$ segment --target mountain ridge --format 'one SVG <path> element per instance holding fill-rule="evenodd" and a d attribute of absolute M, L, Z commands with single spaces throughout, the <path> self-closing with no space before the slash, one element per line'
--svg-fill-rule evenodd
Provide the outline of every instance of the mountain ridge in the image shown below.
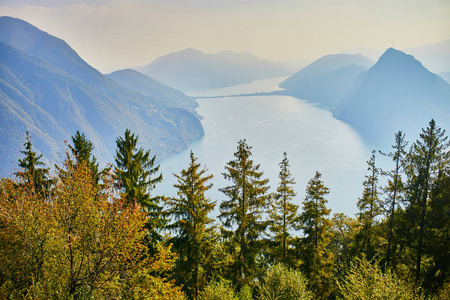
<path fill-rule="evenodd" d="M 433 118 L 443 122 L 450 116 L 450 85 L 441 78 L 424 67 L 420 61 L 416 60 L 413 56 L 389 47 L 376 63 L 355 84 L 348 96 L 332 113 L 335 117 L 357 128 L 370 142 L 386 141 L 394 135 L 391 129 L 414 132 L 419 132 L 421 126 Z"/>
<path fill-rule="evenodd" d="M 120 85 L 112 79 L 106 77 L 83 61 L 72 48 L 57 38 L 53 38 L 25 21 L 12 18 L 0 18 L 0 24 L 9 24 L 0 30 L 0 70 L 1 74 L 0 83 L 1 128 L 0 139 L 2 146 L 0 150 L 0 161 L 4 172 L 12 168 L 20 153 L 16 150 L 21 149 L 25 136 L 25 131 L 30 131 L 34 147 L 49 159 L 51 155 L 65 148 L 64 141 L 69 139 L 77 130 L 83 131 L 96 147 L 94 153 L 104 163 L 113 161 L 116 138 L 122 135 L 125 129 L 129 128 L 140 136 L 140 143 L 157 155 L 158 160 L 171 156 L 185 149 L 188 143 L 205 134 L 198 118 L 184 109 L 166 105 L 159 99 L 135 92 Z M 19 44 L 23 49 L 14 48 L 7 42 L 20 40 L 20 34 L 24 34 L 25 43 Z M 47 49 L 59 49 L 62 53 L 48 54 Z M 45 42 L 38 42 L 40 35 L 45 35 Z M 14 25 L 18 26 L 20 30 L 15 30 Z M 22 50 L 29 49 L 31 53 Z M 57 45 L 52 45 L 53 40 Z"/>
<path fill-rule="evenodd" d="M 154 79 L 163 84 L 180 90 L 184 92 L 206 89 L 219 88 L 245 83 L 261 79 L 289 75 L 290 72 L 285 69 L 282 64 L 260 59 L 256 56 L 247 52 L 241 53 L 237 53 L 229 51 L 223 51 L 216 54 L 207 54 L 192 48 L 188 48 L 181 51 L 175 52 L 159 57 L 152 62 L 144 66 L 133 68 L 136 70 Z"/>

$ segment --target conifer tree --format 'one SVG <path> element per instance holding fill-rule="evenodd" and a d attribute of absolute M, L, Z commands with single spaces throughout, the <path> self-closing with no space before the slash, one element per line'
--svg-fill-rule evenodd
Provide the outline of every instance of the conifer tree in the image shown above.
<path fill-rule="evenodd" d="M 450 163 L 450 143 L 446 135 L 444 130 L 436 126 L 436 122 L 432 119 L 426 129 L 422 129 L 419 139 L 412 146 L 408 158 L 407 175 L 408 185 L 407 206 L 405 211 L 408 224 L 406 225 L 409 229 L 412 245 L 415 253 L 415 276 L 416 284 L 420 282 L 422 270 L 421 267 L 425 248 L 425 242 L 430 235 L 433 220 L 428 218 L 427 213 L 429 213 L 431 197 L 433 187 L 438 185 L 440 177 L 448 172 Z"/>
<path fill-rule="evenodd" d="M 191 150 L 190 157 L 190 166 L 186 169 L 181 171 L 181 175 L 173 174 L 179 181 L 174 186 L 177 190 L 178 198 L 168 199 L 169 210 L 168 212 L 171 217 L 173 222 L 167 228 L 174 230 L 178 235 L 172 239 L 178 255 L 178 265 L 175 272 L 180 282 L 187 289 L 187 294 L 193 298 L 197 298 L 200 290 L 206 281 L 201 279 L 205 273 L 204 266 L 205 262 L 204 259 L 206 255 L 205 251 L 208 247 L 208 239 L 213 221 L 208 215 L 215 208 L 215 203 L 205 197 L 205 192 L 212 187 L 212 183 L 208 183 L 213 177 L 213 175 L 206 175 L 207 169 L 201 169 L 197 159 Z"/>
<path fill-rule="evenodd" d="M 116 165 L 116 175 L 122 187 L 123 192 L 129 204 L 138 203 L 145 208 L 150 218 L 146 226 L 150 234 L 150 249 L 155 251 L 156 241 L 162 239 L 157 230 L 162 229 L 165 221 L 162 214 L 162 207 L 159 205 L 160 197 L 151 197 L 150 191 L 155 188 L 156 184 L 162 181 L 162 174 L 156 175 L 159 170 L 159 165 L 154 167 L 156 156 L 150 157 L 150 150 L 146 151 L 142 148 L 137 148 L 138 137 L 131 133 L 129 129 L 126 129 L 124 138 L 120 137 L 116 140 L 117 147 L 115 159 Z"/>
<path fill-rule="evenodd" d="M 331 211 L 326 206 L 327 201 L 324 197 L 329 193 L 329 189 L 326 187 L 321 179 L 321 174 L 317 171 L 315 176 L 309 181 L 306 190 L 306 196 L 303 202 L 303 211 L 300 216 L 301 224 L 304 236 L 300 242 L 301 269 L 308 278 L 311 285 L 316 292 L 316 298 L 326 298 L 332 291 L 333 256 L 332 252 L 329 248 L 331 223 L 328 217 Z"/>
<path fill-rule="evenodd" d="M 404 162 L 406 154 L 406 147 L 408 143 L 405 139 L 405 135 L 400 131 L 395 134 L 395 144 L 392 145 L 393 151 L 387 154 L 382 153 L 382 154 L 391 158 L 395 165 L 394 169 L 383 173 L 388 176 L 388 182 L 385 189 L 387 196 L 385 203 L 387 209 L 385 214 L 387 219 L 387 241 L 388 239 L 386 254 L 386 267 L 392 266 L 391 257 L 395 246 L 394 235 L 394 225 L 396 218 L 396 209 L 403 199 L 404 190 L 404 186 L 401 175 L 404 170 Z"/>
<path fill-rule="evenodd" d="M 50 183 L 48 176 L 49 169 L 44 167 L 45 165 L 41 160 L 42 154 L 38 155 L 32 150 L 32 146 L 31 139 L 29 132 L 27 130 L 26 135 L 26 140 L 24 144 L 25 150 L 19 151 L 26 156 L 22 159 L 19 159 L 19 167 L 22 169 L 15 174 L 25 182 L 33 185 L 34 192 L 42 195 L 43 197 L 47 193 Z"/>
<path fill-rule="evenodd" d="M 69 148 L 74 156 L 78 163 L 83 161 L 90 168 L 92 175 L 93 180 L 98 183 L 98 175 L 99 177 L 98 171 L 99 165 L 96 158 L 92 153 L 94 147 L 91 141 L 87 139 L 84 133 L 82 135 L 78 130 L 75 135 L 70 138 L 72 138 L 73 146 L 69 144 Z"/>
<path fill-rule="evenodd" d="M 362 197 L 359 200 L 357 204 L 359 210 L 358 219 L 362 227 L 358 237 L 359 242 L 362 243 L 358 252 L 363 252 L 369 260 L 375 256 L 375 243 L 376 235 L 373 231 L 375 225 L 376 217 L 380 215 L 381 211 L 381 205 L 379 197 L 378 184 L 378 179 L 380 171 L 375 162 L 375 152 L 373 149 L 371 157 L 367 162 L 368 166 L 369 175 L 365 175 L 366 179 L 363 183 L 364 188 Z"/>
<path fill-rule="evenodd" d="M 220 208 L 221 214 L 219 216 L 223 223 L 223 235 L 227 238 L 235 245 L 237 250 L 234 254 L 234 265 L 232 266 L 234 275 L 234 279 L 239 289 L 249 282 L 255 274 L 255 258 L 259 248 L 261 236 L 264 232 L 267 226 L 267 222 L 262 219 L 262 215 L 270 197 L 267 192 L 269 188 L 268 183 L 268 179 L 262 179 L 263 172 L 259 171 L 260 165 L 255 165 L 251 157 L 251 147 L 247 145 L 246 140 L 240 140 L 238 144 L 237 150 L 234 154 L 235 160 L 230 161 L 225 165 L 226 172 L 223 174 L 224 178 L 231 181 L 232 185 L 219 189 L 229 198 L 221 203 Z"/>
<path fill-rule="evenodd" d="M 278 260 L 286 265 L 288 265 L 287 253 L 291 242 L 291 236 L 290 231 L 298 227 L 298 213 L 297 215 L 298 205 L 292 203 L 296 194 L 293 188 L 295 181 L 290 172 L 289 167 L 289 161 L 285 151 L 283 154 L 283 159 L 280 163 L 280 168 L 279 177 L 280 181 L 278 185 L 274 200 L 272 204 L 272 208 L 269 213 L 270 223 L 270 231 L 274 234 L 274 238 L 277 246 L 281 246 L 277 252 L 278 254 Z"/>

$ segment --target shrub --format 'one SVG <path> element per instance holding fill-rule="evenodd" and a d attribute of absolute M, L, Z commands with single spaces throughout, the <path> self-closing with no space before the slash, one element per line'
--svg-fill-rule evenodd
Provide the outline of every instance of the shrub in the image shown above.
<path fill-rule="evenodd" d="M 277 264 L 266 272 L 263 282 L 259 286 L 259 299 L 264 300 L 275 300 L 273 299 L 281 300 L 302 299 L 306 300 L 313 299 L 313 295 L 307 288 L 307 281 L 300 271 L 292 270 L 281 264 Z"/>
<path fill-rule="evenodd" d="M 386 273 L 382 273 L 377 264 L 372 264 L 364 258 L 362 259 L 358 259 L 355 264 L 352 264 L 351 268 L 344 281 L 338 284 L 342 299 L 363 300 L 383 300 L 381 299 L 397 300 L 424 299 L 420 292 L 410 284 L 398 278 L 388 270 Z"/>

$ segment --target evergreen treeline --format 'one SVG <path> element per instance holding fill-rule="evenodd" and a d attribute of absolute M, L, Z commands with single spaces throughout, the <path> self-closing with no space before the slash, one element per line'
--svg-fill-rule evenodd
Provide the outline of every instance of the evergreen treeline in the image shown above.
<path fill-rule="evenodd" d="M 212 176 L 191 151 L 189 165 L 175 175 L 177 197 L 154 196 L 151 191 L 163 178 L 149 150 L 137 147 L 138 137 L 127 129 L 123 137 L 118 137 L 115 165 L 101 169 L 92 153 L 93 145 L 83 134 L 76 132 L 64 158 L 52 175 L 34 151 L 28 133 L 19 163 L 20 171 L 13 177 L 0 180 L 0 298 L 5 299 L 435 299 L 450 299 L 450 140 L 432 119 L 410 148 L 402 132 L 396 133 L 391 151 L 387 153 L 373 151 L 368 161 L 363 193 L 357 202 L 358 212 L 354 217 L 338 213 L 332 215 L 327 205 L 329 190 L 318 171 L 308 183 L 304 196 L 294 190 L 295 179 L 291 175 L 288 157 L 284 152 L 275 193 L 269 192 L 269 183 L 259 165 L 252 160 L 251 146 L 244 140 L 239 141 L 233 160 L 227 162 L 223 175 L 230 185 L 219 188 L 225 198 L 220 204 L 208 199 L 205 192 L 212 188 Z M 381 169 L 376 163 L 379 156 L 387 157 L 392 161 L 390 170 Z M 220 212 L 216 221 L 210 215 L 217 205 Z M 295 204 L 299 198 L 303 199 L 301 207 Z"/>

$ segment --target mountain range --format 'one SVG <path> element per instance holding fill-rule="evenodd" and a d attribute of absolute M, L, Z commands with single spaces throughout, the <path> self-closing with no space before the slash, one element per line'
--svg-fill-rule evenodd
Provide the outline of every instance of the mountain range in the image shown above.
<path fill-rule="evenodd" d="M 393 141 L 394 131 L 402 130 L 403 132 L 418 133 L 422 127 L 426 127 L 429 121 L 433 118 L 440 124 L 447 126 L 450 119 L 450 85 L 444 80 L 424 67 L 421 62 L 417 60 L 412 56 L 390 47 L 379 59 L 377 63 L 366 72 L 360 75 L 346 96 L 333 111 L 334 116 L 358 129 L 366 139 L 374 144 L 381 142 Z"/>
<path fill-rule="evenodd" d="M 370 144 L 375 146 L 388 145 L 396 131 L 401 130 L 405 132 L 417 133 L 433 118 L 442 125 L 449 126 L 448 121 L 450 117 L 450 85 L 438 75 L 431 72 L 412 56 L 389 47 L 375 64 L 370 60 L 361 55 L 339 54 L 325 56 L 320 58 L 282 82 L 279 87 L 285 88 L 284 94 L 290 95 L 317 103 L 329 109 L 335 117 L 347 123 L 360 132 L 362 137 Z"/>
<path fill-rule="evenodd" d="M 283 63 L 279 63 L 268 60 L 263 60 L 249 53 L 238 53 L 226 51 L 215 54 L 206 54 L 198 50 L 189 48 L 182 51 L 173 53 L 157 58 L 156 60 L 145 66 L 134 68 L 138 71 L 145 74 L 163 84 L 186 92 L 207 89 L 226 87 L 272 77 L 288 76 L 292 73 Z"/>
<path fill-rule="evenodd" d="M 285 88 L 289 95 L 316 102 L 328 107 L 333 108 L 338 104 L 347 93 L 360 74 L 366 71 L 373 65 L 373 61 L 361 55 L 338 54 L 327 55 L 320 58 L 291 76 L 281 83 L 280 87 Z"/>
<path fill-rule="evenodd" d="M 160 159 L 173 155 L 186 148 L 189 143 L 205 134 L 198 118 L 186 109 L 193 109 L 195 103 L 180 92 L 163 87 L 159 93 L 164 96 L 157 97 L 158 92 L 144 93 L 134 91 L 103 75 L 80 58 L 76 52 L 62 40 L 44 32 L 22 20 L 8 17 L 0 17 L 0 172 L 5 174 L 15 167 L 25 140 L 26 131 L 30 132 L 34 148 L 50 160 L 50 155 L 65 150 L 64 140 L 68 140 L 78 130 L 85 133 L 95 146 L 94 154 L 104 163 L 112 162 L 115 149 L 115 140 L 128 128 L 139 135 L 140 145 L 148 148 Z M 156 90 L 162 86 L 154 85 Z"/>

